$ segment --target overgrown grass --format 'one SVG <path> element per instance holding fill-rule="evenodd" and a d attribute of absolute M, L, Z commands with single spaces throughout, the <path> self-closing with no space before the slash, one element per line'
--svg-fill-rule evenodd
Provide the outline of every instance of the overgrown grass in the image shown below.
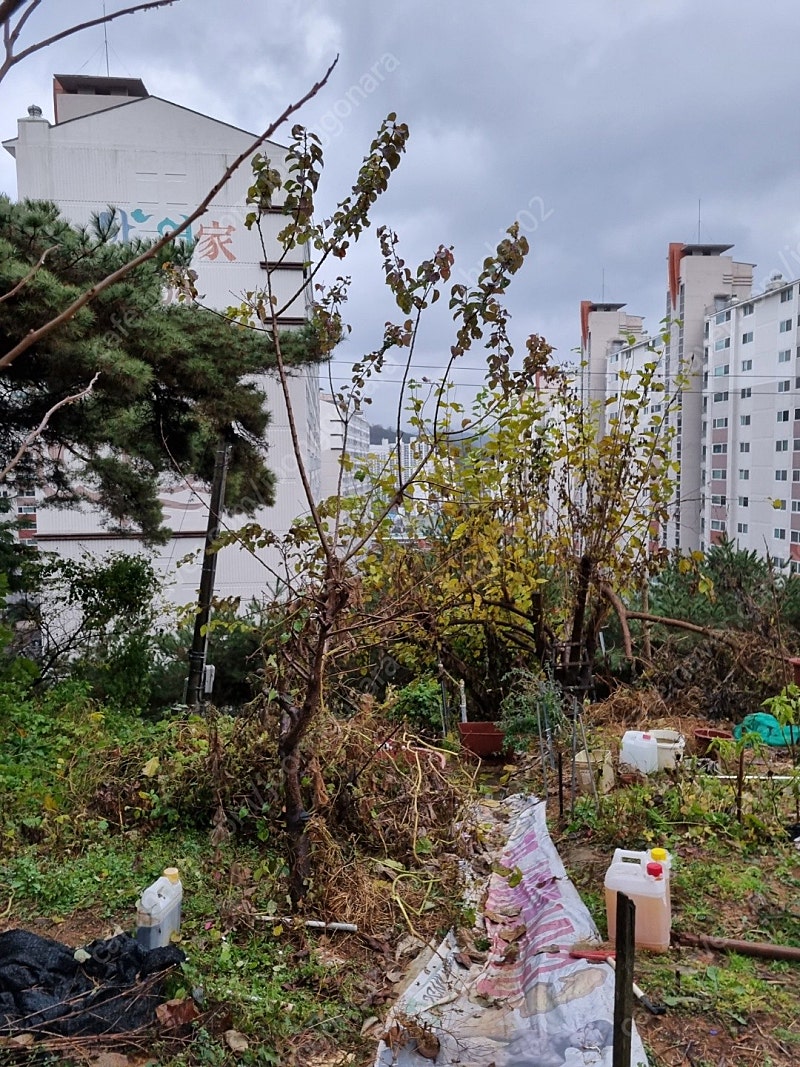
<path fill-rule="evenodd" d="M 185 891 L 180 943 L 188 959 L 170 992 L 178 996 L 195 995 L 204 1012 L 186 1049 L 169 1044 L 156 1052 L 160 1064 L 305 1064 L 313 1053 L 360 1048 L 360 1027 L 383 983 L 364 974 L 375 953 L 351 935 L 324 936 L 307 931 L 301 917 L 288 919 L 286 850 L 273 722 L 265 715 L 234 719 L 228 716 L 150 721 L 117 713 L 90 700 L 85 686 L 70 683 L 39 698 L 6 687 L 0 695 L 0 916 L 6 925 L 27 925 L 66 941 L 65 931 L 79 931 L 82 942 L 106 935 L 115 924 L 132 933 L 137 896 L 167 866 L 178 866 Z M 323 813 L 307 826 L 317 871 L 306 900 L 312 917 L 357 920 L 360 927 L 390 941 L 418 929 L 424 939 L 447 926 L 460 903 L 453 876 L 451 827 L 471 780 L 451 758 L 395 736 L 396 756 L 382 749 L 381 721 L 328 720 L 310 740 L 321 756 L 310 760 L 304 787 Z M 228 1030 L 247 1035 L 248 1049 L 229 1047 Z"/>

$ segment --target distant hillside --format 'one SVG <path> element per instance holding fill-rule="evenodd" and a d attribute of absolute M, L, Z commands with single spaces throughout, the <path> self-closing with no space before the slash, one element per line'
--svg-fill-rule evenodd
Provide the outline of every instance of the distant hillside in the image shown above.
<path fill-rule="evenodd" d="M 370 427 L 370 444 L 379 444 L 385 441 L 394 444 L 396 439 L 396 433 L 395 428 L 385 427 L 379 424 L 375 424 Z M 408 442 L 412 440 L 412 434 L 407 431 L 401 431 L 401 437 L 404 442 Z"/>

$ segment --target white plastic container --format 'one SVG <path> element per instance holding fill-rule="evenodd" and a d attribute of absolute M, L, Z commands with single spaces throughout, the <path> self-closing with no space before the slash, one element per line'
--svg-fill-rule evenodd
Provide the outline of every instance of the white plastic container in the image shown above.
<path fill-rule="evenodd" d="M 658 744 L 656 737 L 651 732 L 637 731 L 628 731 L 623 735 L 620 756 L 620 764 L 634 769 L 646 774 L 655 773 L 659 768 L 658 763 L 659 759 Z"/>
<path fill-rule="evenodd" d="M 666 729 L 650 731 L 651 736 L 656 738 L 658 754 L 658 771 L 672 769 L 683 758 L 685 747 L 685 737 L 678 731 Z"/>
<path fill-rule="evenodd" d="M 137 902 L 137 927 L 136 940 L 144 948 L 148 950 L 169 945 L 172 934 L 177 932 L 180 927 L 183 890 L 177 868 L 166 868 L 161 877 L 143 891 L 141 898 Z"/>
<path fill-rule="evenodd" d="M 648 853 L 633 853 L 618 849 L 614 860 L 607 871 L 604 882 L 609 940 L 614 941 L 616 937 L 616 921 L 617 893 L 621 891 L 632 900 L 636 907 L 635 944 L 637 948 L 657 952 L 665 952 L 669 949 L 671 929 L 671 908 L 667 890 L 667 879 L 662 864 L 648 859 Z"/>
<path fill-rule="evenodd" d="M 625 863 L 645 868 L 648 862 L 657 862 L 662 865 L 666 886 L 666 897 L 671 910 L 671 892 L 670 887 L 672 864 L 672 856 L 665 848 L 655 847 L 647 851 L 637 851 L 616 849 L 613 855 L 612 864 Z"/>
<path fill-rule="evenodd" d="M 577 752 L 575 757 L 576 777 L 578 786 L 582 792 L 587 793 L 592 792 L 592 776 L 599 794 L 608 794 L 613 790 L 615 781 L 612 757 L 612 753 L 608 750 L 592 750 L 587 758 L 586 751 Z"/>

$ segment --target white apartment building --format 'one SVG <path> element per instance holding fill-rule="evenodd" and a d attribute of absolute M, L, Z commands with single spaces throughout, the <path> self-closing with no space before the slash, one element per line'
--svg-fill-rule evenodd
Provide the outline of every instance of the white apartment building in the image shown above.
<path fill-rule="evenodd" d="M 336 399 L 332 394 L 322 392 L 320 396 L 320 445 L 321 451 L 320 496 L 322 500 L 338 494 L 340 486 L 343 497 L 365 492 L 365 481 L 355 479 L 354 474 L 366 465 L 370 447 L 370 424 L 360 412 L 350 414 L 346 426 Z M 352 469 L 342 469 L 342 458 L 345 454 L 352 464 Z"/>
<path fill-rule="evenodd" d="M 398 444 L 384 440 L 379 443 L 369 444 L 368 463 L 371 474 L 375 477 L 379 477 L 388 472 L 393 472 L 396 480 L 398 471 Z M 420 458 L 415 449 L 416 442 L 401 440 L 399 446 L 400 467 L 404 479 L 410 477 L 419 463 Z"/>
<path fill-rule="evenodd" d="M 788 282 L 775 273 L 763 293 L 708 308 L 705 319 L 705 357 L 702 423 L 703 446 L 702 467 L 703 476 L 702 549 L 726 537 L 737 542 L 741 548 L 771 557 L 778 565 L 800 570 L 800 281 Z"/>
<path fill-rule="evenodd" d="M 46 120 L 37 106 L 18 122 L 17 136 L 2 143 L 16 159 L 19 197 L 54 200 L 72 223 L 84 224 L 114 205 L 120 225 L 118 239 L 158 237 L 187 218 L 234 159 L 255 139 L 255 135 L 149 94 L 140 79 L 56 75 L 54 79 L 54 122 Z M 244 227 L 246 193 L 253 176 L 247 163 L 230 180 L 185 237 L 197 242 L 192 264 L 205 305 L 219 310 L 237 302 L 238 294 L 263 287 L 267 276 L 258 232 Z M 168 582 L 167 594 L 176 605 L 194 601 L 198 588 L 209 498 L 203 488 L 176 479 L 162 494 L 166 523 L 174 533 L 171 541 L 157 552 L 155 563 Z M 268 433 L 268 461 L 278 480 L 274 506 L 257 508 L 256 521 L 279 534 L 288 530 L 294 518 L 308 511 L 292 449 L 287 413 L 277 380 L 270 378 L 263 383 L 272 417 Z M 35 537 L 42 548 L 76 558 L 88 553 L 102 555 L 112 550 L 137 551 L 143 547 L 135 538 L 112 535 L 99 513 L 88 507 L 63 511 L 40 507 L 35 517 Z M 233 545 L 218 553 L 216 595 L 248 601 L 276 583 L 281 571 L 277 556 L 267 549 L 257 556 Z M 314 367 L 291 377 L 291 394 L 302 447 L 314 491 L 319 496 L 320 458 L 319 374 Z M 272 274 L 272 286 L 280 304 L 287 305 L 280 321 L 287 327 L 304 323 L 307 315 L 306 264 L 297 256 Z M 261 147 L 279 171 L 285 169 L 285 150 L 270 142 Z M 268 237 L 275 249 L 282 216 L 276 211 Z M 248 520 L 227 518 L 224 524 L 235 527 Z"/>
<path fill-rule="evenodd" d="M 680 463 L 675 503 L 668 521 L 666 547 L 686 553 L 699 549 L 702 538 L 702 411 L 706 308 L 710 306 L 749 296 L 752 288 L 753 264 L 737 262 L 725 254 L 732 246 L 728 245 L 671 243 L 668 252 L 668 288 L 665 317 L 668 334 L 664 356 L 670 424 L 676 428 L 675 457 Z"/>
<path fill-rule="evenodd" d="M 585 300 L 581 305 L 581 326 L 584 381 L 589 381 L 583 396 L 599 402 L 606 419 L 616 408 L 614 398 L 619 389 L 618 369 L 634 372 L 659 353 L 665 387 L 663 412 L 674 431 L 674 457 L 680 464 L 675 497 L 664 536 L 666 547 L 686 553 L 698 549 L 703 539 L 703 482 L 702 478 L 705 329 L 707 308 L 748 297 L 752 286 L 753 264 L 739 263 L 726 254 L 731 245 L 674 243 L 670 244 L 667 257 L 668 275 L 665 321 L 654 339 L 646 335 L 640 318 L 622 314 L 623 304 L 596 304 Z M 629 344 L 624 331 L 631 332 L 636 340 Z M 653 409 L 660 403 L 653 399 Z"/>
<path fill-rule="evenodd" d="M 605 432 L 606 420 L 605 400 L 607 396 L 609 360 L 610 354 L 643 337 L 643 317 L 626 314 L 622 309 L 627 305 L 620 303 L 596 303 L 587 300 L 581 302 L 581 365 L 580 369 L 581 399 L 598 423 L 598 432 L 601 436 Z"/>

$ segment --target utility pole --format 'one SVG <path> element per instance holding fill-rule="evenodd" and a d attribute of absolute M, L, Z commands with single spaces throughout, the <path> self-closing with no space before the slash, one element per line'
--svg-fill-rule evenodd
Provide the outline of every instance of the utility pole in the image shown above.
<path fill-rule="evenodd" d="M 189 673 L 186 688 L 185 703 L 196 712 L 204 701 L 204 670 L 206 663 L 208 640 L 208 627 L 213 596 L 217 554 L 211 550 L 220 530 L 220 517 L 224 503 L 226 477 L 231 446 L 221 441 L 216 454 L 211 494 L 196 617 L 192 645 L 189 655 Z"/>

